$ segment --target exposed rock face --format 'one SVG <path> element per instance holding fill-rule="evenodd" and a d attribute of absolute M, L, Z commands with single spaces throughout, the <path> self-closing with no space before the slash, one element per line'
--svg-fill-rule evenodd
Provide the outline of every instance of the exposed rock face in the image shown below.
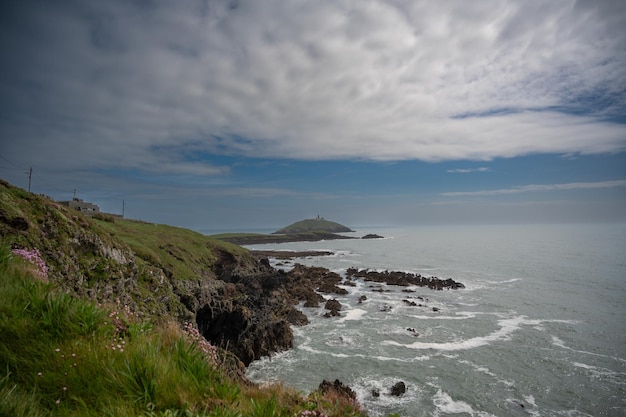
<path fill-rule="evenodd" d="M 318 390 L 322 393 L 332 393 L 339 397 L 343 397 L 344 398 L 352 401 L 356 401 L 357 397 L 355 392 L 348 386 L 345 385 L 337 379 L 333 382 L 325 380 L 319 385 Z"/>
<path fill-rule="evenodd" d="M 308 323 L 306 316 L 295 308 L 296 304 L 303 301 L 306 306 L 317 306 L 325 299 L 316 290 L 324 287 L 327 292 L 344 294 L 345 290 L 336 286 L 342 280 L 339 275 L 324 268 L 303 266 L 298 264 L 288 273 L 268 267 L 255 274 L 242 276 L 230 272 L 218 277 L 228 282 L 215 296 L 202 295 L 203 303 L 194 303 L 197 310 L 196 321 L 201 332 L 207 339 L 216 345 L 233 351 L 246 366 L 254 360 L 273 353 L 291 348 L 293 344 L 293 336 L 290 325 L 303 325 Z M 340 303 L 335 300 L 330 300 L 326 303 L 330 315 L 339 315 Z"/>

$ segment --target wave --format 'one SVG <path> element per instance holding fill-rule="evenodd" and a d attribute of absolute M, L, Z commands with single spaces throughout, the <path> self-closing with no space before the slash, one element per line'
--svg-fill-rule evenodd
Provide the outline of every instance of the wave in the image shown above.
<path fill-rule="evenodd" d="M 389 340 L 383 341 L 382 344 L 387 345 L 398 346 L 420 350 L 431 349 L 443 351 L 451 351 L 466 350 L 484 346 L 496 341 L 509 340 L 512 333 L 521 328 L 522 325 L 535 325 L 542 322 L 539 320 L 531 320 L 524 316 L 519 316 L 513 318 L 498 320 L 500 328 L 489 335 L 476 337 L 465 340 L 453 342 L 416 342 L 408 344 L 404 344 Z"/>
<path fill-rule="evenodd" d="M 437 410 L 436 411 L 435 416 L 439 416 L 440 413 L 449 414 L 468 414 L 471 416 L 487 417 L 494 416 L 491 414 L 486 412 L 474 410 L 471 405 L 463 401 L 456 401 L 452 399 L 452 397 L 441 389 L 439 389 L 437 393 L 433 396 L 433 402 Z"/>
<path fill-rule="evenodd" d="M 465 320 L 469 319 L 474 318 L 479 314 L 486 314 L 488 313 L 469 312 L 465 312 L 457 312 L 455 316 L 438 316 L 416 315 L 406 315 L 407 319 L 408 318 L 423 320 Z"/>
<path fill-rule="evenodd" d="M 339 322 L 352 321 L 361 320 L 362 316 L 366 314 L 367 312 L 366 310 L 355 308 L 357 309 L 348 310 L 345 312 L 345 316 L 341 317 L 338 321 Z"/>
<path fill-rule="evenodd" d="M 586 354 L 587 355 L 601 357 L 610 359 L 618 361 L 626 364 L 626 359 L 618 357 L 601 354 L 587 351 L 579 350 L 574 349 L 565 345 L 565 342 L 556 336 L 552 336 L 552 344 L 563 349 L 578 353 Z"/>

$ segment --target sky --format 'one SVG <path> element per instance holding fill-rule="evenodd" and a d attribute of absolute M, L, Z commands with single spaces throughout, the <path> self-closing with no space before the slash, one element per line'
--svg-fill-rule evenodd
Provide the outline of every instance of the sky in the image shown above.
<path fill-rule="evenodd" d="M 101 210 L 143 220 L 185 227 L 204 232 L 274 228 L 319 215 L 352 227 L 382 225 L 604 222 L 626 222 L 626 2 L 618 0 L 478 0 L 468 1 L 368 0 L 183 0 L 31 1 L 0 1 L 0 178 L 25 189 L 33 191 L 62 201 L 76 197 L 99 205 Z"/>

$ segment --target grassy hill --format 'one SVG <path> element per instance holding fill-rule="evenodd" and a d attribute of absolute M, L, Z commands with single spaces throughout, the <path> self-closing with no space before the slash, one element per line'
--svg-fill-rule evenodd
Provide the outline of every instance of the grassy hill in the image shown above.
<path fill-rule="evenodd" d="M 261 388 L 249 383 L 241 374 L 243 362 L 288 347 L 290 332 L 288 318 L 295 310 L 281 279 L 243 248 L 181 228 L 103 216 L 89 217 L 0 180 L 0 381 L 0 416 L 139 416 L 143 417 L 362 416 L 366 415 L 355 402 L 332 393 L 316 391 L 306 397 L 278 384 Z M 210 333 L 215 340 L 203 338 Z"/>
<path fill-rule="evenodd" d="M 319 217 L 315 219 L 307 219 L 296 222 L 277 231 L 273 234 L 296 234 L 312 232 L 341 233 L 354 231 L 349 228 L 336 222 L 329 221 Z"/>

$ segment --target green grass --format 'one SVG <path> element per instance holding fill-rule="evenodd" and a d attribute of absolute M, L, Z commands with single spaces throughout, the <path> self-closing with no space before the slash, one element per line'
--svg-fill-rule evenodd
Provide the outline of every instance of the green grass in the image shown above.
<path fill-rule="evenodd" d="M 248 252 L 244 249 L 232 244 L 214 239 L 188 229 L 181 228 L 165 225 L 129 220 L 117 219 L 113 222 L 95 219 L 91 219 L 97 230 L 105 232 L 127 244 L 138 257 L 146 262 L 172 272 L 178 279 L 199 279 L 214 267 L 220 260 L 220 252 L 227 252 L 237 256 L 249 256 Z"/>
<path fill-rule="evenodd" d="M 233 417 L 300 416 L 302 411 L 314 409 L 319 404 L 319 411 L 331 416 L 365 416 L 363 411 L 355 412 L 355 405 L 313 395 L 307 398 L 290 389 L 277 385 L 262 388 L 231 379 L 199 349 L 196 342 L 175 323 L 152 326 L 129 315 L 120 305 L 108 310 L 58 291 L 53 285 L 42 282 L 24 262 L 11 255 L 7 246 L 0 246 L 0 384 L 0 416 L 46 417 L 51 416 Z"/>

